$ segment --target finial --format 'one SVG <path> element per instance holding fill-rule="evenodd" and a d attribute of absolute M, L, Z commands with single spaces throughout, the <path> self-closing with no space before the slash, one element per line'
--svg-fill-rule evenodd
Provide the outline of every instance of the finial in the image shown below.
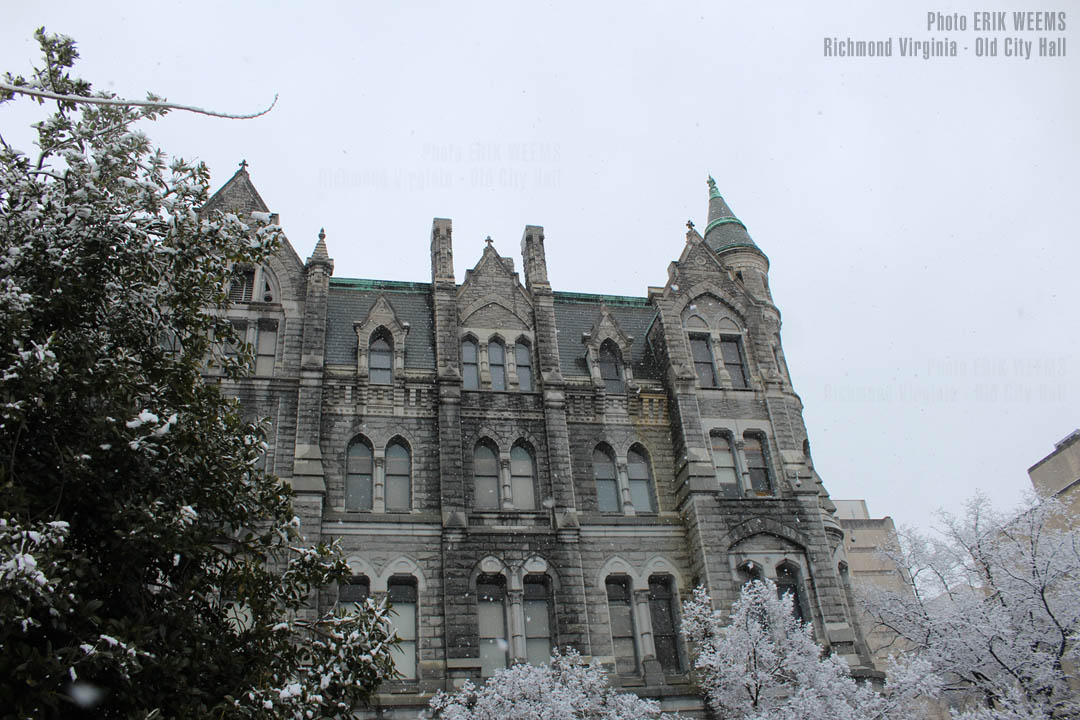
<path fill-rule="evenodd" d="M 324 229 L 325 228 L 320 228 L 320 233 L 319 231 L 318 237 L 320 241 L 324 241 L 326 236 Z"/>
<path fill-rule="evenodd" d="M 493 245 L 493 241 L 490 235 L 488 235 L 485 240 L 485 241 L 489 247 Z"/>
<path fill-rule="evenodd" d="M 239 165 L 242 170 L 246 170 L 248 166 L 246 159 L 242 159 Z"/>
<path fill-rule="evenodd" d="M 694 229 L 695 225 L 694 225 L 693 221 L 688 219 L 686 223 L 687 228 L 691 230 Z"/>
<path fill-rule="evenodd" d="M 708 182 L 710 197 L 720 197 L 720 194 L 717 188 L 716 183 L 711 174 L 708 177 Z"/>

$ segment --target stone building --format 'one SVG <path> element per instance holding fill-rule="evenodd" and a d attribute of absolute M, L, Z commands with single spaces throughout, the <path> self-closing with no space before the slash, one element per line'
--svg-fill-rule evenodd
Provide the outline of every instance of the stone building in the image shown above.
<path fill-rule="evenodd" d="M 1029 478 L 1035 490 L 1041 495 L 1055 497 L 1074 512 L 1080 509 L 1080 490 L 1080 430 L 1075 430 L 1056 444 L 1055 450 L 1028 469 Z"/>
<path fill-rule="evenodd" d="M 708 222 L 703 236 L 691 226 L 664 283 L 638 298 L 556 291 L 548 284 L 544 228 L 526 225 L 521 242 L 521 270 L 488 241 L 460 283 L 455 277 L 451 220 L 434 219 L 430 235 L 431 271 L 428 283 L 337 278 L 323 233 L 305 262 L 289 244 L 232 288 L 233 316 L 256 351 L 255 373 L 231 387 L 249 413 L 271 419 L 267 468 L 291 483 L 308 540 L 339 540 L 354 571 L 353 582 L 320 593 L 322 607 L 370 595 L 390 597 L 403 641 L 397 664 L 405 679 L 385 685 L 376 711 L 381 717 L 413 716 L 429 694 L 516 662 L 542 662 L 552 646 L 570 646 L 608 666 L 613 682 L 693 714 L 701 709 L 678 630 L 679 602 L 702 582 L 718 607 L 731 605 L 745 579 L 765 574 L 791 593 L 823 645 L 863 670 L 871 665 L 854 627 L 842 530 L 810 458 L 801 402 L 790 381 L 780 340 L 780 314 L 770 296 L 767 259 L 709 179 Z M 268 211 L 243 166 L 206 206 L 245 213 Z"/>

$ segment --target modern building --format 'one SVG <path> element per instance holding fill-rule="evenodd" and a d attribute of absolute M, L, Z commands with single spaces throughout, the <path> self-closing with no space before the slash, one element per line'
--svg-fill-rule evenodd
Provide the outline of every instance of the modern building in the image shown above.
<path fill-rule="evenodd" d="M 844 542 L 849 574 L 856 587 L 860 584 L 870 584 L 898 592 L 909 592 L 909 588 L 896 564 L 881 554 L 881 549 L 890 545 L 896 533 L 896 527 L 891 517 L 875 518 L 871 517 L 865 500 L 837 500 L 833 501 L 836 507 L 836 516 L 844 532 Z M 879 626 L 859 609 L 857 604 L 856 620 L 873 659 L 875 667 L 880 671 L 885 671 L 889 656 L 903 650 L 894 632 Z"/>
<path fill-rule="evenodd" d="M 1056 444 L 1054 451 L 1028 469 L 1028 474 L 1034 488 L 1041 495 L 1055 497 L 1072 510 L 1078 510 L 1077 503 L 1080 498 L 1080 430 L 1075 430 Z"/>
<path fill-rule="evenodd" d="M 701 707 L 678 630 L 680 603 L 698 583 L 707 586 L 717 607 L 729 606 L 747 578 L 765 575 L 796 596 L 799 612 L 813 622 L 818 641 L 862 671 L 872 666 L 855 628 L 843 532 L 811 460 L 800 400 L 790 382 L 780 338 L 780 315 L 768 287 L 769 261 L 709 179 L 708 221 L 703 236 L 691 224 L 663 283 L 639 298 L 556 291 L 548 283 L 544 228 L 525 226 L 519 262 L 482 243 L 460 282 L 455 272 L 451 220 L 433 220 L 430 277 L 425 283 L 338 278 L 323 233 L 306 261 L 288 243 L 263 267 L 252 267 L 232 290 L 234 320 L 257 351 L 254 375 L 230 386 L 251 415 L 270 418 L 268 468 L 291 483 L 308 541 L 339 540 L 354 572 L 352 582 L 318 595 L 322 608 L 370 595 L 390 597 L 403 641 L 397 660 L 403 679 L 384 686 L 375 715 L 413 717 L 433 691 L 487 676 L 508 663 L 543 662 L 552 646 L 570 646 L 606 665 L 614 682 L 694 715 Z M 269 211 L 243 167 L 209 200 L 207 208 L 245 213 Z M 554 251 L 573 252 L 553 237 Z"/>

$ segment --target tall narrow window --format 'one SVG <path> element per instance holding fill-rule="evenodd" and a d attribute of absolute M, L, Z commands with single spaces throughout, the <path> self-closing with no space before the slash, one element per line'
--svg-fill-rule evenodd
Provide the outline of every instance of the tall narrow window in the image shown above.
<path fill-rule="evenodd" d="M 672 587 L 672 580 L 670 576 L 663 575 L 649 577 L 649 603 L 656 656 L 665 673 L 673 674 L 682 672 L 682 663 L 678 648 L 674 606 L 675 599 Z"/>
<path fill-rule="evenodd" d="M 226 342 L 224 345 L 224 354 L 230 359 L 235 360 L 239 352 L 242 345 L 246 342 L 247 324 L 246 320 L 240 320 L 232 319 L 230 323 L 237 342 Z"/>
<path fill-rule="evenodd" d="M 621 508 L 614 460 L 604 449 L 597 447 L 593 453 L 593 467 L 597 498 L 597 504 L 599 512 L 619 512 Z"/>
<path fill-rule="evenodd" d="M 643 452 L 637 448 L 631 448 L 627 454 L 627 470 L 631 500 L 637 512 L 656 512 L 653 495 L 651 474 L 648 461 Z"/>
<path fill-rule="evenodd" d="M 690 337 L 691 352 L 699 384 L 702 388 L 712 388 L 717 386 L 716 377 L 711 346 L 711 340 L 709 336 L 697 335 Z"/>
<path fill-rule="evenodd" d="M 486 444 L 482 443 L 476 446 L 474 453 L 475 505 L 476 509 L 498 509 L 500 505 L 498 458 L 494 450 Z"/>
<path fill-rule="evenodd" d="M 731 379 L 733 388 L 740 389 L 748 388 L 747 376 L 739 336 L 722 336 L 720 344 L 724 367 Z"/>
<path fill-rule="evenodd" d="M 372 491 L 372 450 L 366 443 L 360 440 L 356 440 L 349 447 L 347 457 L 345 492 L 345 510 L 372 510 Z"/>
<path fill-rule="evenodd" d="M 411 509 L 411 459 L 409 449 L 400 441 L 394 441 L 386 448 L 385 465 L 385 506 L 387 511 L 407 511 Z"/>
<path fill-rule="evenodd" d="M 535 666 L 549 663 L 552 647 L 551 619 L 550 614 L 551 604 L 548 577 L 539 575 L 529 575 L 524 578 L 524 597 L 523 604 L 527 662 Z"/>
<path fill-rule="evenodd" d="M 229 288 L 229 301 L 234 303 L 238 302 L 242 302 L 246 303 L 251 302 L 253 294 L 255 273 L 254 269 L 242 269 L 234 272 Z"/>
<path fill-rule="evenodd" d="M 611 340 L 606 340 L 601 346 L 598 353 L 598 363 L 600 372 L 605 388 L 608 392 L 619 393 L 624 392 L 625 388 L 623 377 L 621 356 L 618 349 Z"/>
<path fill-rule="evenodd" d="M 391 343 L 384 331 L 380 331 L 371 341 L 369 352 L 369 374 L 370 382 L 374 384 L 392 384 L 393 352 Z"/>
<path fill-rule="evenodd" d="M 511 492 L 514 508 L 521 510 L 531 510 L 536 508 L 535 495 L 535 470 L 533 458 L 527 449 L 519 445 L 511 449 Z"/>
<path fill-rule="evenodd" d="M 609 577 L 606 581 L 610 626 L 617 673 L 630 674 L 637 672 L 637 656 L 632 608 L 632 600 L 628 580 L 623 577 Z"/>
<path fill-rule="evenodd" d="M 488 350 L 489 368 L 491 379 L 491 390 L 506 390 L 505 349 L 502 343 L 497 340 L 492 340 L 488 345 Z"/>
<path fill-rule="evenodd" d="M 784 563 L 777 568 L 776 586 L 778 597 L 782 598 L 786 594 L 792 595 L 793 615 L 801 622 L 806 622 L 801 591 L 801 586 L 797 570 Z"/>
<path fill-rule="evenodd" d="M 392 606 L 390 614 L 391 628 L 396 631 L 400 640 L 397 646 L 392 652 L 396 670 L 406 679 L 417 679 L 417 629 L 418 625 L 417 602 L 417 590 L 415 578 L 407 576 L 392 576 L 388 582 L 388 592 L 387 597 Z"/>
<path fill-rule="evenodd" d="M 761 436 L 754 434 L 746 434 L 744 438 L 744 453 L 750 478 L 750 490 L 759 495 L 772 495 L 772 484 Z"/>
<path fill-rule="evenodd" d="M 268 322 L 264 321 L 259 323 L 257 331 L 255 370 L 255 375 L 265 377 L 273 375 L 276 354 L 277 334 L 277 323 L 272 321 Z"/>
<path fill-rule="evenodd" d="M 714 431 L 710 436 L 712 448 L 712 453 L 716 476 L 720 490 L 725 497 L 738 497 L 740 494 L 738 476 L 730 440 L 727 435 Z"/>
<path fill-rule="evenodd" d="M 521 391 L 528 392 L 533 391 L 533 378 L 531 358 L 531 350 L 528 344 L 519 341 L 515 346 L 515 362 L 519 388 Z"/>
<path fill-rule="evenodd" d="M 346 607 L 346 609 L 351 609 L 353 604 L 358 603 L 363 603 L 370 594 L 370 583 L 368 578 L 363 575 L 354 575 L 339 583 L 338 588 L 338 603 Z"/>
<path fill-rule="evenodd" d="M 471 339 L 467 339 L 462 342 L 461 348 L 463 388 L 467 390 L 475 390 L 479 389 L 479 376 L 478 353 L 477 343 Z"/>
<path fill-rule="evenodd" d="M 497 669 L 507 667 L 508 647 L 506 632 L 505 591 L 505 579 L 500 576 L 479 576 L 477 584 L 479 651 L 482 677 L 491 677 Z"/>

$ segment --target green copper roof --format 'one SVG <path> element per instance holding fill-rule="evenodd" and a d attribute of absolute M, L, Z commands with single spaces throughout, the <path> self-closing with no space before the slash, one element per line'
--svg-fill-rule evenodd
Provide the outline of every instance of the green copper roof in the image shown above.
<path fill-rule="evenodd" d="M 553 293 L 554 300 L 567 303 L 594 304 L 602 302 L 610 306 L 643 307 L 649 307 L 650 303 L 647 298 L 627 296 L 619 296 L 558 291 Z"/>
<path fill-rule="evenodd" d="M 430 292 L 431 288 L 430 283 L 423 283 L 368 279 L 336 278 L 331 277 L 330 282 L 330 288 L 345 288 L 355 290 L 361 290 L 391 292 Z"/>

